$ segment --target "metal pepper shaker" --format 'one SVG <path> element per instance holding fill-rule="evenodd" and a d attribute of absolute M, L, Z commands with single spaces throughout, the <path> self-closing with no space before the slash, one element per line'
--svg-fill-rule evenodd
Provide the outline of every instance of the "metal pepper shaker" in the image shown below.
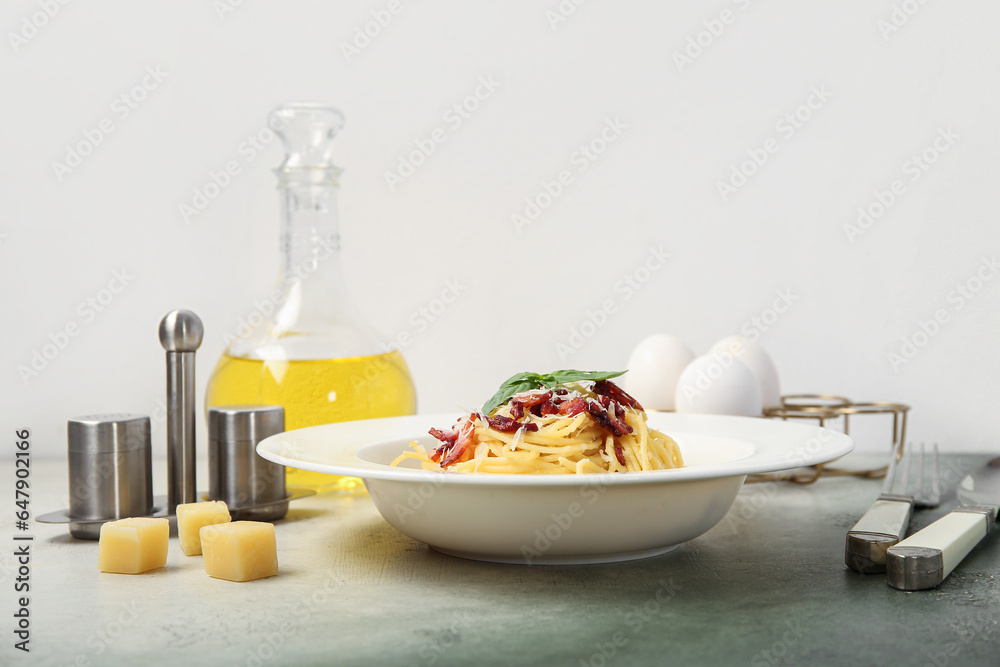
<path fill-rule="evenodd" d="M 285 467 L 267 460 L 256 453 L 256 446 L 261 440 L 284 431 L 284 408 L 276 405 L 234 405 L 213 407 L 208 410 L 209 450 L 209 498 L 213 500 L 225 500 L 235 520 L 275 521 L 285 516 L 288 508 L 285 481 Z"/>
<path fill-rule="evenodd" d="M 200 318 L 193 312 L 186 310 L 173 310 L 165 316 L 159 325 L 159 336 L 161 344 L 166 351 L 167 379 L 168 504 L 167 513 L 174 514 L 178 504 L 197 502 L 195 455 L 195 352 L 202 342 L 204 330 Z"/>

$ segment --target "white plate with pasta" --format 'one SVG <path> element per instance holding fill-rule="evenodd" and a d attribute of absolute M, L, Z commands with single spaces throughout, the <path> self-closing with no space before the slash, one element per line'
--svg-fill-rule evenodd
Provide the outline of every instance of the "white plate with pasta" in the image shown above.
<path fill-rule="evenodd" d="M 528 417 L 506 432 L 496 409 L 487 424 L 486 415 L 423 415 L 345 422 L 290 431 L 262 440 L 256 451 L 266 459 L 287 466 L 329 474 L 361 477 L 381 515 L 400 532 L 446 554 L 479 560 L 533 564 L 574 564 L 622 561 L 659 555 L 708 531 L 727 514 L 748 474 L 772 472 L 833 461 L 854 449 L 852 439 L 841 433 L 811 425 L 755 418 L 669 413 L 641 413 L 642 427 L 625 406 L 620 422 L 630 437 L 606 438 L 607 445 L 574 457 L 550 453 L 548 426 L 555 424 L 568 431 L 573 409 L 533 418 L 541 428 L 525 434 Z M 503 471 L 503 465 L 522 465 L 510 454 L 524 451 L 526 456 L 560 465 L 524 474 Z M 651 454 L 656 432 L 676 445 L 677 467 L 673 467 L 670 443 L 661 455 Z M 463 424 L 478 435 L 458 457 L 454 446 L 463 439 Z M 510 459 L 491 471 L 483 468 L 491 457 Z M 591 464 L 603 462 L 608 472 L 592 471 Z M 461 473 L 453 466 L 471 463 Z M 454 460 L 444 469 L 440 465 L 450 457 Z M 525 449 L 532 437 L 539 444 Z M 490 447 L 506 456 L 494 457 Z"/>

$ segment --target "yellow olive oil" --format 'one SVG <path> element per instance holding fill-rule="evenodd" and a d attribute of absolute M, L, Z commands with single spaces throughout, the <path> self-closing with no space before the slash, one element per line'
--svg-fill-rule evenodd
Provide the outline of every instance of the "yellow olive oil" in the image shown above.
<path fill-rule="evenodd" d="M 286 361 L 237 358 L 223 354 L 209 382 L 206 395 L 206 408 L 220 405 L 243 404 L 271 404 L 284 406 L 286 430 L 343 421 L 414 414 L 416 407 L 414 386 L 404 358 L 398 351 L 363 357 Z M 287 468 L 288 485 L 310 487 L 322 492 L 348 491 L 360 488 L 361 480 Z"/>

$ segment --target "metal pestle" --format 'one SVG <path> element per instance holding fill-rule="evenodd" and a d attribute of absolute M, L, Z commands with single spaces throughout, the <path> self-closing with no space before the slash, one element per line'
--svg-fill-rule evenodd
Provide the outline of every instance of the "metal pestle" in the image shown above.
<path fill-rule="evenodd" d="M 160 321 L 159 336 L 161 344 L 166 351 L 167 389 L 168 513 L 175 514 L 177 504 L 197 502 L 195 424 L 195 352 L 201 344 L 204 332 L 201 320 L 195 313 L 187 310 L 173 310 Z"/>

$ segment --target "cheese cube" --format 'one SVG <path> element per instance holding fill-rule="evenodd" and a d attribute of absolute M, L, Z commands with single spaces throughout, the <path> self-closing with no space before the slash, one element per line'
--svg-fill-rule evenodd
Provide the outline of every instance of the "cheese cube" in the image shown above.
<path fill-rule="evenodd" d="M 251 521 L 238 521 L 204 526 L 200 532 L 200 536 L 206 573 L 212 577 L 232 581 L 242 582 L 272 576 L 278 572 L 274 526 L 270 523 Z"/>
<path fill-rule="evenodd" d="M 200 530 L 203 526 L 231 522 L 231 517 L 225 501 L 210 501 L 193 503 L 177 504 L 176 511 L 179 543 L 184 554 L 190 556 L 202 554 L 202 546 L 200 536 Z"/>
<path fill-rule="evenodd" d="M 166 564 L 169 534 L 169 522 L 166 518 L 134 517 L 104 523 L 100 529 L 98 562 L 101 572 L 129 574 L 137 574 L 162 567 Z"/>

